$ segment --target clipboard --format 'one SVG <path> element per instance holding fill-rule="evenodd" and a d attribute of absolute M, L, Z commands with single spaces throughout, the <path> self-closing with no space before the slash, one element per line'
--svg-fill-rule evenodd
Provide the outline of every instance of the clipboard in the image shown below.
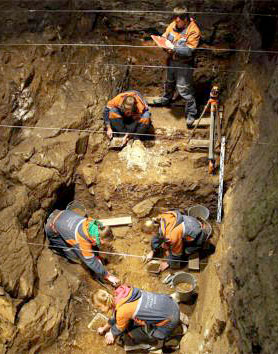
<path fill-rule="evenodd" d="M 174 47 L 174 45 L 168 40 L 164 37 L 161 36 L 151 35 L 151 37 L 159 47 L 166 49 L 173 49 Z"/>

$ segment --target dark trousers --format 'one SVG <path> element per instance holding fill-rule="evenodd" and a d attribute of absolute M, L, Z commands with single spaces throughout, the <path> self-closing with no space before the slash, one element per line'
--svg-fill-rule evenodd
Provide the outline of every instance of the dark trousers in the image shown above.
<path fill-rule="evenodd" d="M 164 97 L 171 101 L 174 94 L 176 88 L 181 97 L 186 101 L 186 105 L 185 114 L 187 117 L 191 117 L 195 119 L 197 115 L 197 111 L 196 102 L 193 93 L 192 79 L 193 77 L 193 67 L 180 61 L 173 60 L 171 59 L 167 64 L 171 67 L 167 69 L 167 76 L 165 84 L 165 90 Z"/>

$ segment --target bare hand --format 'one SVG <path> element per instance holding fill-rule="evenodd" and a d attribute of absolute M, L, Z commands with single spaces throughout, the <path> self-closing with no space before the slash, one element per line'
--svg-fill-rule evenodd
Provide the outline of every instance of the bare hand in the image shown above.
<path fill-rule="evenodd" d="M 168 268 L 169 266 L 168 262 L 164 261 L 162 262 L 161 263 L 159 269 L 160 272 L 162 272 Z"/>
<path fill-rule="evenodd" d="M 105 339 L 106 344 L 107 344 L 109 345 L 114 343 L 114 339 L 115 340 L 113 335 L 111 331 L 110 330 L 107 334 L 106 332 Z"/>
<path fill-rule="evenodd" d="M 113 132 L 111 126 L 107 126 L 107 132 L 106 133 L 109 139 L 111 140 L 113 136 Z"/>
<path fill-rule="evenodd" d="M 102 326 L 104 327 L 100 327 L 97 329 L 97 333 L 100 335 L 103 335 L 105 333 L 106 327 L 107 326 Z"/>
<path fill-rule="evenodd" d="M 123 139 L 122 146 L 125 146 L 130 138 L 129 134 L 126 134 Z"/>
<path fill-rule="evenodd" d="M 110 275 L 107 277 L 107 281 L 111 283 L 113 285 L 111 286 L 117 287 L 115 286 L 119 285 L 120 281 L 118 278 L 113 275 Z"/>
<path fill-rule="evenodd" d="M 150 251 L 145 258 L 144 263 L 147 263 L 152 260 L 154 253 L 153 251 Z"/>

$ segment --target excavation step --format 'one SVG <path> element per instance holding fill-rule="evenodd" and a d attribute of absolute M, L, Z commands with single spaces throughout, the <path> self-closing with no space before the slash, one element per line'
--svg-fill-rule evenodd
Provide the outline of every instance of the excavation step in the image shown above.
<path fill-rule="evenodd" d="M 205 126 L 210 126 L 211 120 L 211 118 L 209 117 L 204 118 L 206 117 L 202 118 L 198 125 L 198 127 Z M 197 124 L 198 118 L 193 124 L 194 127 Z"/>
<path fill-rule="evenodd" d="M 211 141 L 207 140 L 193 139 L 191 139 L 189 145 L 190 148 L 208 148 L 209 146 L 209 142 Z"/>
<path fill-rule="evenodd" d="M 184 115 L 184 107 L 155 107 L 151 109 L 152 115 L 152 123 L 155 129 L 160 129 L 170 131 L 181 131 L 188 132 L 186 123 L 186 119 Z M 199 128 L 206 127 L 210 126 L 210 117 L 206 117 L 201 120 L 199 124 L 197 129 Z M 197 121 L 197 119 L 193 125 L 194 127 Z"/>
<path fill-rule="evenodd" d="M 187 131 L 186 120 L 184 116 L 184 109 L 181 107 L 155 107 L 157 108 L 151 109 L 152 115 L 152 122 L 155 129 L 160 129 L 172 131 Z"/>

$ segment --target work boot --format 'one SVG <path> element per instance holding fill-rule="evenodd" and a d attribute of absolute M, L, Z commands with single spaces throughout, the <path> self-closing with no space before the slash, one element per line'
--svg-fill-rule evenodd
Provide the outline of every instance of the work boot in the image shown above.
<path fill-rule="evenodd" d="M 168 98 L 164 97 L 160 97 L 158 98 L 153 100 L 154 105 L 161 106 L 166 106 L 170 104 L 171 102 L 172 101 Z"/>
<path fill-rule="evenodd" d="M 126 345 L 124 345 L 124 348 L 125 352 L 133 351 L 141 349 L 144 350 L 148 350 L 152 347 L 148 344 L 143 344 L 142 342 L 142 344 Z"/>
<path fill-rule="evenodd" d="M 188 116 L 186 121 L 187 125 L 187 128 L 190 128 L 188 129 L 192 128 L 195 120 L 193 117 L 189 116 Z"/>

